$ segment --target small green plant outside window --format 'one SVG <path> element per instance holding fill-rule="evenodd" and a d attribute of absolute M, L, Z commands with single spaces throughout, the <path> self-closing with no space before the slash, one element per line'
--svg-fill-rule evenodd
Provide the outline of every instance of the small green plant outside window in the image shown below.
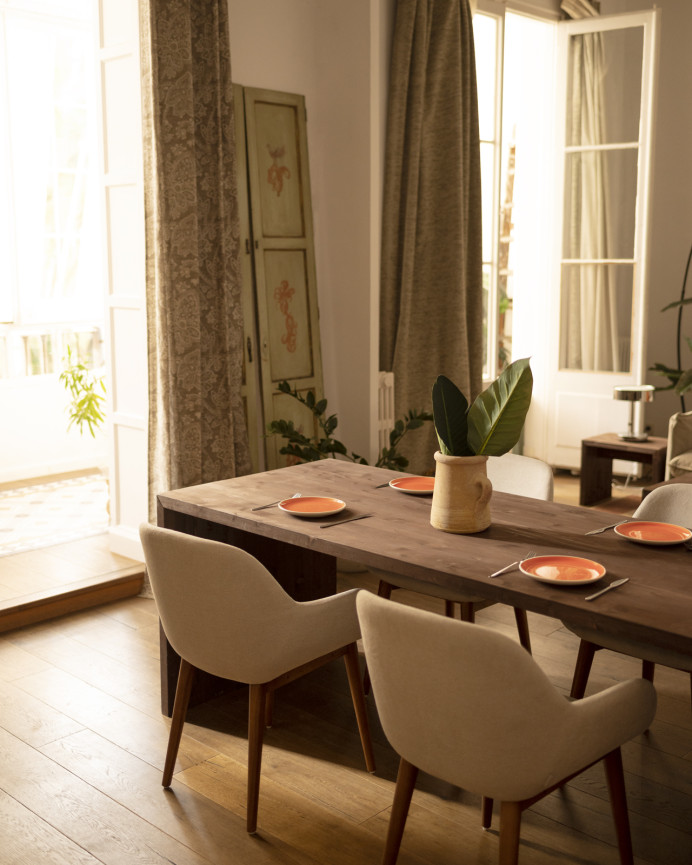
<path fill-rule="evenodd" d="M 84 435 L 84 426 L 88 427 L 90 434 L 95 437 L 96 431 L 105 420 L 104 407 L 106 389 L 104 376 L 98 376 L 82 362 L 73 358 L 71 349 L 68 345 L 66 359 L 64 359 L 64 368 L 59 378 L 70 395 L 70 402 L 68 406 L 69 419 L 68 430 L 74 423 L 79 429 L 80 433 Z"/>

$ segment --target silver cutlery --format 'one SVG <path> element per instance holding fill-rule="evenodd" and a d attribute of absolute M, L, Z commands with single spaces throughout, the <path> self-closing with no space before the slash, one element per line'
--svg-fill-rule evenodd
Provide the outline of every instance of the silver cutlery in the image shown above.
<path fill-rule="evenodd" d="M 372 516 L 372 514 L 364 514 L 360 515 L 346 518 L 329 523 L 323 524 L 320 525 L 320 528 L 327 528 L 349 522 L 367 518 Z"/>
<path fill-rule="evenodd" d="M 518 566 L 520 562 L 526 559 L 532 558 L 536 554 L 532 551 L 529 551 L 524 557 L 523 559 L 514 562 L 493 573 L 489 575 L 489 578 L 493 578 L 498 576 Z"/>
<path fill-rule="evenodd" d="M 614 528 L 630 521 L 629 519 L 624 519 L 615 523 L 596 529 L 586 532 L 585 535 L 595 535 L 606 531 Z"/>
<path fill-rule="evenodd" d="M 272 507 L 278 505 L 280 502 L 285 500 L 285 497 L 281 499 L 274 502 L 252 508 L 251 511 L 258 511 L 263 509 Z M 291 498 L 301 497 L 301 493 L 295 493 Z"/>
<path fill-rule="evenodd" d="M 390 482 L 391 481 L 387 481 L 387 482 L 380 484 L 374 487 L 374 489 L 378 489 L 383 488 L 389 486 Z"/>
<path fill-rule="evenodd" d="M 622 578 L 614 581 L 604 588 L 600 590 L 595 593 L 585 597 L 585 600 L 589 601 L 594 599 L 607 592 L 627 582 L 630 578 Z"/>

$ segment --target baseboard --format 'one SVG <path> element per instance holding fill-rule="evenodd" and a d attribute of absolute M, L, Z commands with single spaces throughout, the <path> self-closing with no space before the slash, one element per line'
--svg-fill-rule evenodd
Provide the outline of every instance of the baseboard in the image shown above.
<path fill-rule="evenodd" d="M 64 586 L 57 592 L 53 589 L 35 593 L 0 604 L 0 633 L 23 627 L 117 600 L 138 595 L 142 589 L 144 578 L 143 565 L 139 564 L 128 568 L 120 570 L 112 576 L 90 578 Z"/>

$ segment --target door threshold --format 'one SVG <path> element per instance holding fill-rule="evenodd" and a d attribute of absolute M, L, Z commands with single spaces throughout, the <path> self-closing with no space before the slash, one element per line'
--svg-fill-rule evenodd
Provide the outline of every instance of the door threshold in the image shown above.
<path fill-rule="evenodd" d="M 64 585 L 58 591 L 54 588 L 40 591 L 0 603 L 0 633 L 5 632 L 124 598 L 138 595 L 142 589 L 144 581 L 144 565 L 139 563 L 131 567 L 120 569 L 112 574 L 89 578 Z"/>

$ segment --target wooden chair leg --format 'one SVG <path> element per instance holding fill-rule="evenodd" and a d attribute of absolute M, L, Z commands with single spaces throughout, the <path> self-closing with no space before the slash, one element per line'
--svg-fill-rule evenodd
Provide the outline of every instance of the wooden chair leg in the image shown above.
<path fill-rule="evenodd" d="M 196 668 L 185 660 L 181 660 L 174 701 L 170 731 L 163 773 L 162 783 L 164 788 L 170 787 L 190 697 L 196 671 Z"/>
<path fill-rule="evenodd" d="M 267 692 L 265 701 L 264 724 L 266 728 L 270 728 L 272 726 L 273 720 L 274 703 L 275 693 L 273 690 Z"/>
<path fill-rule="evenodd" d="M 514 612 L 520 643 L 529 654 L 532 654 L 527 614 L 526 611 L 520 608 L 514 608 Z"/>
<path fill-rule="evenodd" d="M 356 644 L 352 643 L 347 648 L 344 658 L 351 695 L 354 707 L 362 745 L 367 771 L 375 772 L 375 761 L 362 683 L 360 676 L 358 653 Z"/>
<path fill-rule="evenodd" d="M 482 796 L 481 813 L 481 823 L 483 829 L 489 829 L 492 823 L 493 803 L 493 799 L 488 797 Z"/>
<path fill-rule="evenodd" d="M 419 770 L 413 765 L 401 758 L 398 772 L 395 793 L 391 813 L 382 865 L 395 865 L 398 855 L 413 791 Z"/>
<path fill-rule="evenodd" d="M 642 678 L 649 681 L 653 683 L 654 679 L 655 663 L 647 660 L 642 660 Z"/>
<path fill-rule="evenodd" d="M 604 756 L 604 763 L 619 851 L 621 865 L 633 865 L 633 854 L 622 761 L 620 747 Z"/>
<path fill-rule="evenodd" d="M 499 865 L 517 865 L 518 860 L 521 817 L 521 805 L 517 802 L 502 802 L 501 806 L 500 821 L 499 856 Z"/>
<path fill-rule="evenodd" d="M 248 833 L 252 834 L 256 832 L 263 737 L 264 733 L 267 689 L 265 684 L 250 685 L 249 690 L 248 750 L 247 812 L 246 828 Z"/>
<path fill-rule="evenodd" d="M 581 640 L 580 643 L 570 696 L 575 699 L 581 699 L 584 695 L 596 649 L 595 645 L 585 640 Z"/>
<path fill-rule="evenodd" d="M 469 602 L 460 602 L 460 620 L 466 622 L 474 624 L 475 620 L 475 612 L 474 608 L 473 603 Z"/>

